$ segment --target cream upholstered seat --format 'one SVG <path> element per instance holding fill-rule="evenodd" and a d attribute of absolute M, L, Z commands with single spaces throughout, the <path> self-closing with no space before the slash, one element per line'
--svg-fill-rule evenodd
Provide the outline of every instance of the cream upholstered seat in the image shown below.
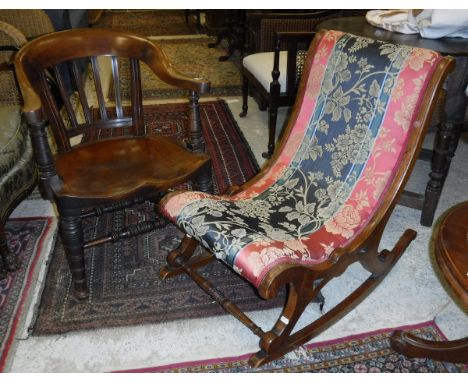
<path fill-rule="evenodd" d="M 254 76 L 267 92 L 270 92 L 270 85 L 272 81 L 272 74 L 274 59 L 274 52 L 263 52 L 249 55 L 243 58 L 242 66 L 249 71 Z M 280 86 L 280 92 L 284 92 L 287 86 L 287 78 L 286 74 L 287 64 L 287 51 L 280 51 L 279 66 L 280 75 L 278 79 Z"/>

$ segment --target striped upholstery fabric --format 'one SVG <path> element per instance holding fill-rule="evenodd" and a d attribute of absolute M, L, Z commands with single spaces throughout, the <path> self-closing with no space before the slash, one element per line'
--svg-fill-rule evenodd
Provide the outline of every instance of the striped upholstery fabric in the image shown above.
<path fill-rule="evenodd" d="M 276 264 L 284 262 L 316 264 L 324 261 L 336 247 L 344 246 L 366 226 L 381 202 L 394 177 L 413 126 L 414 118 L 432 72 L 441 58 L 438 53 L 422 49 L 395 45 L 334 31 L 329 31 L 320 39 L 309 73 L 304 73 L 305 93 L 299 104 L 299 112 L 280 154 L 267 172 L 256 182 L 233 197 L 208 195 L 198 192 L 179 192 L 167 195 L 161 204 L 161 212 L 253 284 L 258 287 L 266 273 Z"/>

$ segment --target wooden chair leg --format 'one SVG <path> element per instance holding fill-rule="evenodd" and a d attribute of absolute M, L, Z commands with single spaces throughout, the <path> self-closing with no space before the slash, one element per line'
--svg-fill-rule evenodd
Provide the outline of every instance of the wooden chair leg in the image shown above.
<path fill-rule="evenodd" d="M 213 192 L 213 183 L 212 174 L 211 161 L 206 164 L 206 166 L 202 169 L 201 169 L 198 175 L 194 181 L 193 185 L 196 190 L 212 194 Z"/>
<path fill-rule="evenodd" d="M 268 122 L 269 131 L 268 150 L 261 155 L 265 158 L 270 158 L 273 153 L 275 148 L 276 128 L 278 108 L 279 104 L 280 90 L 280 85 L 278 81 L 279 71 L 274 69 L 272 73 L 273 75 L 273 80 L 270 86 L 270 96 Z"/>
<path fill-rule="evenodd" d="M 246 76 L 243 76 L 242 91 L 242 112 L 238 115 L 242 118 L 246 116 L 248 111 L 248 95 L 249 85 L 248 80 Z"/>
<path fill-rule="evenodd" d="M 266 111 L 268 107 L 269 103 L 263 99 L 261 100 L 260 101 L 258 105 L 259 111 Z"/>
<path fill-rule="evenodd" d="M 277 117 L 278 108 L 277 104 L 272 101 L 269 106 L 269 132 L 268 137 L 269 135 L 268 144 L 268 148 L 266 152 L 262 153 L 262 157 L 266 158 L 270 158 L 274 152 L 275 146 L 276 129 Z"/>
<path fill-rule="evenodd" d="M 75 211 L 74 212 L 66 211 L 60 217 L 60 223 L 61 235 L 70 270 L 72 276 L 73 286 L 73 290 L 76 297 L 80 299 L 84 299 L 88 297 L 89 293 L 86 282 L 86 276 L 84 256 L 84 245 L 82 223 L 79 212 Z"/>
<path fill-rule="evenodd" d="M 205 251 L 196 256 L 193 256 L 199 244 L 196 240 L 185 234 L 178 248 L 170 252 L 167 257 L 167 265 L 161 268 L 159 274 L 160 278 L 163 279 L 169 278 L 184 273 L 182 265 L 184 265 L 192 269 L 198 268 L 211 262 L 215 258 L 212 254 Z"/>

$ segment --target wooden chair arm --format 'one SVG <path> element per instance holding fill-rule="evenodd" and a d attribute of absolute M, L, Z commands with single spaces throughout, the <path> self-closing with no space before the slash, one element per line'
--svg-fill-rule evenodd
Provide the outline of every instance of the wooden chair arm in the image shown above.
<path fill-rule="evenodd" d="M 142 59 L 158 77 L 163 81 L 169 84 L 177 87 L 195 91 L 201 94 L 209 92 L 211 85 L 210 81 L 200 78 L 191 78 L 181 73 L 173 67 L 164 51 L 155 43 L 152 42 L 147 57 Z"/>

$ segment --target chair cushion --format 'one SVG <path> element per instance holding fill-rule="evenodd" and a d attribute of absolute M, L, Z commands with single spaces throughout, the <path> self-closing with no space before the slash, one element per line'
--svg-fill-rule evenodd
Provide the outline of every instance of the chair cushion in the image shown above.
<path fill-rule="evenodd" d="M 161 203 L 161 212 L 253 284 L 258 287 L 270 269 L 280 263 L 304 264 L 313 265 L 326 261 L 334 249 L 348 245 L 367 225 L 381 205 L 384 197 L 396 174 L 411 133 L 422 127 L 415 117 L 431 75 L 441 58 L 436 52 L 403 46 L 398 46 L 329 30 L 320 41 L 312 61 L 311 72 L 302 74 L 306 92 L 300 101 L 291 132 L 270 165 L 254 183 L 233 197 L 218 197 L 196 192 L 185 192 L 168 195 Z"/>
<path fill-rule="evenodd" d="M 270 84 L 272 81 L 272 74 L 274 59 L 274 52 L 265 52 L 263 53 L 257 53 L 244 57 L 243 62 L 243 67 L 249 71 L 259 82 L 268 93 L 270 89 Z M 279 66 L 280 74 L 278 80 L 280 84 L 280 92 L 285 92 L 287 84 L 286 80 L 287 60 L 287 51 L 281 51 L 280 54 Z"/>
<path fill-rule="evenodd" d="M 27 126 L 21 122 L 21 111 L 19 105 L 13 105 L 9 106 L 4 106 L 0 107 L 0 176 L 2 176 L 10 171 L 13 166 L 18 162 L 25 150 L 26 146 L 30 139 L 28 133 Z"/>

